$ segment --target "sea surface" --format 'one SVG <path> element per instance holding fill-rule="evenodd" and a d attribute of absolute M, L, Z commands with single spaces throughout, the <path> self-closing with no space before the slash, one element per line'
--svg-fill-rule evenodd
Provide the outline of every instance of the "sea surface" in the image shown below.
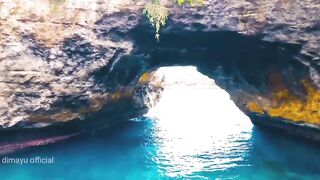
<path fill-rule="evenodd" d="M 26 150 L 0 158 L 20 158 L 29 160 L 29 162 L 20 164 L 0 162 L 0 180 L 133 180 L 200 179 L 251 179 L 255 180 L 290 179 L 306 179 L 315 180 L 320 179 L 320 144 L 315 142 L 287 135 L 268 129 L 262 129 L 252 125 L 248 117 L 243 114 L 233 103 L 227 93 L 215 86 L 210 88 L 204 86 L 199 87 L 186 87 L 175 86 L 165 89 L 163 96 L 157 106 L 144 117 L 129 120 L 112 128 L 100 130 L 58 143 Z M 30 163 L 37 157 L 44 159 L 53 158 L 54 162 Z"/>

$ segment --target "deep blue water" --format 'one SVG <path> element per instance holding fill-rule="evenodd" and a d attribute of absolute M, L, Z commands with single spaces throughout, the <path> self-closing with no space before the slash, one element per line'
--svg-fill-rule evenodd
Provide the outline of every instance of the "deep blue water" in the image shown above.
<path fill-rule="evenodd" d="M 223 144 L 215 143 L 207 139 L 208 147 L 192 150 L 192 145 L 188 144 L 184 147 L 174 147 L 181 145 L 179 139 L 183 138 L 162 139 L 169 137 L 162 136 L 163 130 L 159 129 L 157 120 L 145 118 L 133 121 L 120 125 L 112 130 L 106 130 L 52 145 L 33 149 L 16 154 L 9 157 L 32 157 L 36 156 L 49 157 L 54 156 L 55 164 L 29 164 L 23 165 L 1 164 L 0 168 L 1 180 L 42 180 L 46 179 L 63 180 L 75 179 L 79 180 L 102 179 L 131 179 L 135 180 L 144 179 L 273 179 L 320 179 L 320 146 L 300 139 L 262 130 L 254 127 L 248 139 L 248 132 L 242 132 L 238 134 L 232 134 L 224 139 L 217 139 Z"/>

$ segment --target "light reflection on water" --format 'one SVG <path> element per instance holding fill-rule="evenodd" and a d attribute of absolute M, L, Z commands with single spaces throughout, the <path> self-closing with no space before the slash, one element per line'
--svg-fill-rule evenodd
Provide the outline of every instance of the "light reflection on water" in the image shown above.
<path fill-rule="evenodd" d="M 206 171 L 223 170 L 240 164 L 236 162 L 242 162 L 250 147 L 250 141 L 248 141 L 251 137 L 252 125 L 246 116 L 241 113 L 236 107 L 229 104 L 223 105 L 214 105 L 216 100 L 222 97 L 227 98 L 226 94 L 212 92 L 212 90 L 185 90 L 184 93 L 176 94 L 171 88 L 164 96 L 157 108 L 159 114 L 155 123 L 153 137 L 158 145 L 157 156 L 157 162 L 162 167 L 164 172 L 169 176 L 187 175 L 200 171 Z M 194 105 L 186 103 L 182 101 L 177 101 L 178 98 L 184 98 L 191 94 L 196 92 L 198 95 L 189 97 L 198 97 L 192 100 L 195 105 L 204 100 L 214 102 L 206 105 L 218 111 L 213 111 L 209 108 L 205 108 L 197 109 Z M 174 100 L 174 102 L 168 103 L 165 100 Z M 235 108 L 236 111 L 231 111 L 230 108 Z M 234 121 L 233 119 L 239 120 L 239 122 Z M 174 95 L 174 98 L 169 96 Z"/>
<path fill-rule="evenodd" d="M 197 86 L 183 85 L 171 85 L 166 88 L 160 101 L 156 107 L 150 110 L 147 116 L 155 118 L 153 138 L 158 146 L 155 162 L 160 165 L 160 170 L 168 176 L 172 177 L 185 176 L 191 175 L 196 172 L 224 170 L 236 166 L 240 166 L 248 152 L 250 148 L 250 140 L 253 126 L 248 117 L 241 112 L 230 99 L 229 95 L 223 90 L 216 86 L 213 81 L 209 79 L 205 79 L 206 84 L 211 83 L 205 88 L 197 88 Z M 196 74 L 196 79 L 203 75 Z"/>

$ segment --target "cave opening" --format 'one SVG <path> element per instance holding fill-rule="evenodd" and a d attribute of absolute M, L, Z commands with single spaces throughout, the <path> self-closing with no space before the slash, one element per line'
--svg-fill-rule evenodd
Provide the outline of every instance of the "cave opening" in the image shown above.
<path fill-rule="evenodd" d="M 230 95 L 230 98 L 237 107 L 251 119 L 253 123 L 264 125 L 299 135 L 303 131 L 309 135 L 303 135 L 314 139 L 318 139 L 313 127 L 304 131 L 305 127 L 299 123 L 311 123 L 316 122 L 320 119 L 317 114 L 318 108 L 317 100 L 318 98 L 318 93 L 315 81 L 308 65 L 309 57 L 300 55 L 301 47 L 299 44 L 294 44 L 262 40 L 260 36 L 246 36 L 235 32 L 225 31 L 210 32 L 186 31 L 174 31 L 169 33 L 165 29 L 161 36 L 161 40 L 157 42 L 152 39 L 152 32 L 147 31 L 143 25 L 135 27 L 127 36 L 133 39 L 135 46 L 129 54 L 122 54 L 111 59 L 109 64 L 94 73 L 94 79 L 103 89 L 110 89 L 111 92 L 119 91 L 123 87 L 133 87 L 139 85 L 139 78 L 162 67 L 183 66 L 192 66 L 196 67 L 197 71 L 215 81 L 216 84 Z"/>
<path fill-rule="evenodd" d="M 188 123 L 192 121 L 201 124 L 201 120 L 208 121 L 211 119 L 227 119 L 223 122 L 226 124 L 232 122 L 227 120 L 241 119 L 241 123 L 248 127 L 251 123 L 249 119 L 234 103 L 230 98 L 229 94 L 218 86 L 213 79 L 200 73 L 195 66 L 172 66 L 168 67 L 160 67 L 151 74 L 157 79 L 161 79 L 161 85 L 163 89 L 157 103 L 155 103 L 153 107 L 150 108 L 146 116 L 150 117 L 154 117 L 162 121 L 166 121 L 170 122 L 177 121 L 177 123 Z M 177 119 L 175 120 L 169 120 L 171 119 Z"/>
<path fill-rule="evenodd" d="M 158 102 L 155 106 L 151 108 L 145 116 L 154 121 L 153 126 L 153 137 L 159 140 L 158 145 L 157 154 L 163 159 L 168 160 L 168 166 L 164 166 L 165 171 L 170 177 L 184 176 L 200 169 L 205 169 L 207 164 L 213 162 L 213 160 L 197 157 L 202 154 L 211 154 L 212 158 L 216 154 L 222 153 L 226 156 L 233 153 L 234 157 L 229 158 L 223 157 L 213 159 L 218 164 L 214 168 L 225 169 L 232 167 L 235 160 L 242 160 L 250 147 L 249 141 L 251 137 L 253 126 L 250 120 L 234 103 L 230 98 L 228 93 L 215 84 L 214 80 L 197 71 L 196 66 L 171 66 L 169 67 L 162 67 L 153 72 L 153 76 L 162 79 L 163 90 L 160 98 Z M 236 156 L 234 147 L 240 146 L 244 146 L 236 151 Z"/>
<path fill-rule="evenodd" d="M 2 48 L 0 52 L 0 169 L 1 179 L 137 179 L 320 179 L 320 55 L 320 21 L 319 17 L 320 9 L 316 0 L 304 0 L 291 2 L 278 0 L 273 1 L 181 0 L 92 0 L 34 0 L 0 1 L 0 40 Z M 36 158 L 55 159 L 55 163 L 31 163 Z M 192 1 L 203 1 L 202 6 L 193 6 Z M 6 159 L 17 159 L 14 164 Z M 160 38 L 157 32 L 161 24 Z"/>

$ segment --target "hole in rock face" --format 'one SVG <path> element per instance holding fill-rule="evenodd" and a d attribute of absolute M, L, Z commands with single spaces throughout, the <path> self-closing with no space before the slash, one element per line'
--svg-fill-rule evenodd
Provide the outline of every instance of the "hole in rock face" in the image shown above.
<path fill-rule="evenodd" d="M 168 176 L 175 176 L 191 174 L 199 170 L 203 170 L 218 169 L 223 170 L 234 166 L 236 161 L 242 161 L 250 146 L 247 139 L 251 139 L 252 125 L 248 117 L 240 111 L 232 101 L 227 93 L 215 84 L 214 80 L 198 72 L 196 67 L 190 66 L 161 67 L 155 72 L 155 76 L 159 76 L 163 78 L 163 82 L 164 90 L 161 98 L 156 106 L 149 110 L 146 116 L 155 119 L 155 123 L 153 137 L 159 145 L 157 152 L 159 164 L 163 167 Z"/>

